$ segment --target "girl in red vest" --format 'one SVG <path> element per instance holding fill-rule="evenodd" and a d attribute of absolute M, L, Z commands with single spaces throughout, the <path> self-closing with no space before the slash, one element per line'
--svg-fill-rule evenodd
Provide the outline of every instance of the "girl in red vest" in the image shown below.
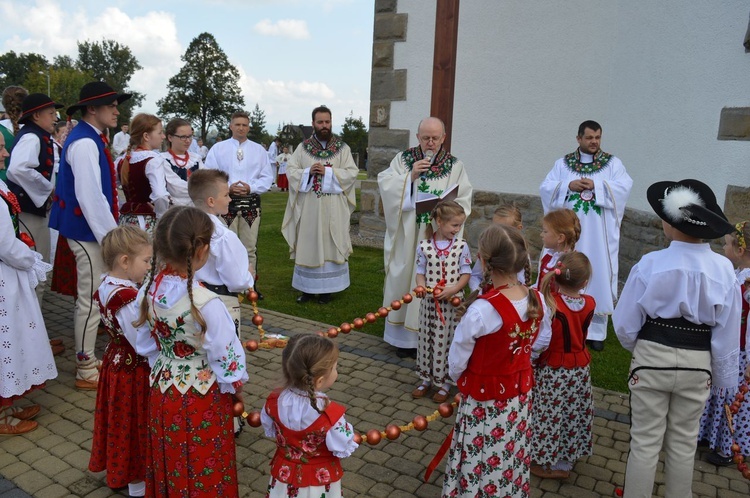
<path fill-rule="evenodd" d="M 145 496 L 145 459 L 148 442 L 147 426 L 148 422 L 149 365 L 147 359 L 135 353 L 137 330 L 131 323 L 138 318 L 139 312 L 136 298 L 139 286 L 151 266 L 152 248 L 147 233 L 132 226 L 119 226 L 108 233 L 102 241 L 102 256 L 108 271 L 94 296 L 101 312 L 101 316 L 110 340 L 105 350 L 98 382 L 93 437 L 89 467 L 92 472 L 107 471 L 106 480 L 107 486 L 114 489 L 128 486 L 130 496 Z M 156 344 L 152 342 L 152 353 L 157 353 Z"/>
<path fill-rule="evenodd" d="M 261 420 L 267 436 L 276 439 L 277 450 L 271 463 L 271 477 L 267 498 L 289 497 L 306 498 L 336 498 L 342 496 L 341 481 L 343 470 L 339 460 L 351 455 L 358 446 L 354 441 L 354 430 L 344 417 L 345 407 L 333 402 L 321 392 L 331 387 L 337 378 L 338 349 L 332 340 L 315 335 L 299 335 L 290 339 L 282 355 L 284 386 L 280 391 L 275 391 L 269 396 L 261 413 Z"/>
<path fill-rule="evenodd" d="M 463 398 L 458 408 L 443 488 L 443 497 L 470 496 L 502 496 L 525 497 L 529 495 L 529 442 L 532 430 L 528 420 L 531 401 L 530 391 L 533 384 L 532 358 L 545 349 L 550 339 L 549 319 L 545 317 L 545 306 L 538 292 L 521 284 L 516 276 L 528 261 L 526 243 L 520 231 L 512 227 L 493 224 L 483 232 L 479 241 L 479 253 L 484 270 L 491 278 L 491 288 L 477 299 L 475 291 L 467 302 L 469 306 L 455 331 L 448 359 L 450 377 L 456 381 Z"/>
<path fill-rule="evenodd" d="M 712 387 L 711 394 L 707 402 L 700 422 L 699 440 L 706 440 L 713 452 L 706 457 L 708 461 L 716 465 L 730 465 L 732 461 L 731 445 L 735 440 L 740 447 L 740 452 L 746 459 L 750 457 L 750 405 L 747 401 L 741 404 L 737 413 L 733 414 L 734 438 L 730 432 L 725 412 L 725 404 L 731 406 L 737 392 L 732 389 Z M 747 321 L 750 310 L 750 251 L 747 246 L 750 242 L 750 222 L 745 221 L 735 224 L 735 232 L 724 236 L 724 253 L 735 267 L 735 271 L 742 291 L 742 306 L 740 332 L 739 375 L 739 385 L 750 380 L 750 354 L 748 350 L 747 329 Z"/>
<path fill-rule="evenodd" d="M 561 255 L 554 269 L 545 276 L 541 286 L 551 317 L 552 337 L 549 347 L 540 357 L 535 372 L 534 403 L 531 415 L 533 428 L 531 473 L 542 478 L 564 479 L 568 477 L 575 461 L 584 456 L 591 455 L 593 450 L 592 429 L 594 411 L 589 367 L 590 355 L 585 342 L 589 325 L 594 315 L 595 303 L 593 297 L 582 293 L 592 273 L 591 265 L 585 254 L 578 252 L 570 252 Z"/>
<path fill-rule="evenodd" d="M 563 254 L 574 250 L 581 233 L 581 225 L 576 213 L 570 209 L 560 209 L 548 212 L 543 218 L 541 235 L 543 247 L 540 257 L 536 288 L 540 288 L 540 284 L 545 275 L 555 269 L 558 258 Z"/>

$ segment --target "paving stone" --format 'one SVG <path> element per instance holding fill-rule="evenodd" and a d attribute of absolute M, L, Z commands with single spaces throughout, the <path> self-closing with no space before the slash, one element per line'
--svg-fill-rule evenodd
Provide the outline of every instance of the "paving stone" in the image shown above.
<path fill-rule="evenodd" d="M 6 478 L 12 480 L 25 473 L 32 469 L 28 464 L 18 461 L 7 466 L 2 469 L 2 475 Z"/>
<path fill-rule="evenodd" d="M 38 470 L 30 470 L 14 478 L 14 483 L 20 488 L 33 495 L 39 490 L 52 484 L 53 484 L 52 480 Z"/>
<path fill-rule="evenodd" d="M 42 489 L 38 490 L 35 494 L 35 498 L 60 498 L 64 497 L 68 495 L 68 490 L 60 484 L 54 483 Z"/>

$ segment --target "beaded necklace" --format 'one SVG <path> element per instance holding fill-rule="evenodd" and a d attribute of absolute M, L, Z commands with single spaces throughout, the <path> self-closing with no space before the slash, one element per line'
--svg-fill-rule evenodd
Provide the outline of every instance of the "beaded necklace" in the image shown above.
<path fill-rule="evenodd" d="M 168 151 L 174 160 L 176 166 L 183 168 L 188 164 L 189 160 L 189 152 L 186 152 L 183 158 L 181 158 L 171 150 L 173 149 L 169 149 Z"/>

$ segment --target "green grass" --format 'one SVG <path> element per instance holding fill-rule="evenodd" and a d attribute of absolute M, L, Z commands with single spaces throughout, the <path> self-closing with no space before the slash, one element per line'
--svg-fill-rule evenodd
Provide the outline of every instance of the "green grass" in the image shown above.
<path fill-rule="evenodd" d="M 263 208 L 258 247 L 259 265 L 259 277 L 257 285 L 266 298 L 260 304 L 263 308 L 328 324 L 339 325 L 343 322 L 350 322 L 357 317 L 363 318 L 366 312 L 375 312 L 382 304 L 382 293 L 384 278 L 382 250 L 363 247 L 355 247 L 349 261 L 351 285 L 347 290 L 334 295 L 333 299 L 328 305 L 319 305 L 316 301 L 298 305 L 295 300 L 300 293 L 291 286 L 294 263 L 289 258 L 289 248 L 280 231 L 288 194 L 279 192 L 271 192 L 263 195 Z M 591 352 L 592 358 L 591 367 L 592 381 L 595 386 L 627 393 L 627 376 L 630 360 L 630 353 L 621 347 L 610 325 L 604 352 Z M 379 319 L 374 324 L 366 324 L 362 330 L 367 333 L 383 337 L 384 321 Z"/>

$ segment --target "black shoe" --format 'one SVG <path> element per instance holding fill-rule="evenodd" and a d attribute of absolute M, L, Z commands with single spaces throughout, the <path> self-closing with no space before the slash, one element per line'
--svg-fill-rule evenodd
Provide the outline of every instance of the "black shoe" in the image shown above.
<path fill-rule="evenodd" d="M 588 343 L 589 348 L 595 351 L 602 351 L 604 348 L 604 343 L 603 341 L 593 340 L 587 340 L 587 345 Z"/>
<path fill-rule="evenodd" d="M 309 301 L 313 299 L 313 295 L 306 293 L 302 293 L 296 300 L 296 302 L 301 304 Z"/>
<path fill-rule="evenodd" d="M 318 299 L 318 303 L 321 304 L 328 304 L 332 299 L 332 295 L 329 293 L 322 293 L 324 294 L 319 294 Z"/>
<path fill-rule="evenodd" d="M 724 457 L 716 452 L 711 452 L 713 453 L 708 454 L 706 458 L 708 462 L 717 466 L 727 466 L 732 464 L 733 460 L 731 456 Z"/>
<path fill-rule="evenodd" d="M 396 353 L 396 355 L 400 358 L 411 358 L 416 359 L 417 355 L 417 349 L 413 348 L 397 348 Z"/>

